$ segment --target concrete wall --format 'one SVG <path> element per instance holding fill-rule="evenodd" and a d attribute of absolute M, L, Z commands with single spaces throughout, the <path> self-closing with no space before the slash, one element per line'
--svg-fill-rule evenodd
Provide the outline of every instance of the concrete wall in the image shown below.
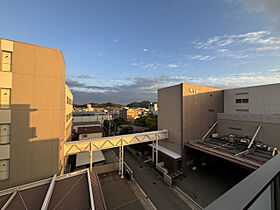
<path fill-rule="evenodd" d="M 199 139 L 203 136 L 216 120 L 216 114 L 219 112 L 223 112 L 223 91 L 218 89 L 211 88 L 187 84 L 178 85 L 158 90 L 158 100 L 159 104 L 158 117 L 158 129 L 167 129 L 169 132 L 169 137 L 167 141 L 160 141 L 160 145 L 161 145 L 181 155 L 181 133 L 183 133 L 183 141 L 185 143 L 191 140 L 195 140 Z M 181 132 L 181 120 L 183 117 L 183 132 Z M 181 111 L 181 104 L 183 108 Z"/>
<path fill-rule="evenodd" d="M 248 136 L 252 137 L 254 134 L 259 124 L 258 122 L 252 122 L 236 120 L 219 119 L 219 122 L 217 127 L 217 131 L 220 136 L 232 134 L 243 136 Z M 278 149 L 280 145 L 279 132 L 280 128 L 280 124 L 274 123 L 267 123 L 261 122 L 262 126 L 256 138 L 256 141 L 260 141 L 272 147 L 278 147 Z"/>
<path fill-rule="evenodd" d="M 203 136 L 215 122 L 217 119 L 217 112 L 223 112 L 223 90 L 206 87 L 186 84 L 183 84 L 183 123 L 184 143 L 185 143 L 191 140 L 197 140 L 202 138 Z"/>
<path fill-rule="evenodd" d="M 60 153 L 63 148 L 61 145 L 64 139 L 65 125 L 65 63 L 61 51 L 13 41 L 12 66 L 11 110 L 11 129 L 10 152 L 10 171 L 8 180 L 0 182 L 0 189 L 9 187 L 49 177 L 61 170 L 63 161 L 64 160 L 60 160 Z"/>
<path fill-rule="evenodd" d="M 280 99 L 279 95 L 280 91 L 280 83 L 276 84 L 266 85 L 251 87 L 241 88 L 226 90 L 224 92 L 224 106 L 225 104 L 224 113 L 235 114 L 250 113 L 255 114 L 253 113 L 260 114 L 276 114 L 280 113 Z M 236 99 L 244 99 L 249 98 L 249 103 L 236 103 Z M 240 111 L 240 109 L 247 110 L 249 112 Z"/>
<path fill-rule="evenodd" d="M 181 154 L 181 117 L 182 119 L 181 110 L 182 95 L 181 92 L 181 84 L 175 86 L 164 88 L 158 90 L 158 128 L 159 130 L 164 129 L 168 129 L 169 135 L 168 133 L 169 137 L 168 140 L 164 140 L 159 143 L 160 145 L 165 147 L 179 154 Z"/>

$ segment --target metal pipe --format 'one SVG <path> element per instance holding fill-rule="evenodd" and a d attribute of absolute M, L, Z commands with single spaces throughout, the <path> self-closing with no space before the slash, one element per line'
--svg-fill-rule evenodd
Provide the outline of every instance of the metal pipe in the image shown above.
<path fill-rule="evenodd" d="M 92 169 L 93 157 L 93 153 L 92 144 L 90 144 L 90 170 L 92 173 Z"/>
<path fill-rule="evenodd" d="M 218 121 L 216 121 L 212 126 L 202 138 L 202 140 L 204 140 L 212 130 L 218 123 Z"/>
<path fill-rule="evenodd" d="M 1 209 L 2 210 L 6 210 L 7 209 L 9 205 L 12 201 L 16 195 L 17 193 L 17 191 L 13 192 L 13 193 L 5 204 Z"/>
<path fill-rule="evenodd" d="M 248 147 L 248 149 L 250 149 L 259 131 L 262 125 L 260 123 L 250 143 Z"/>
<path fill-rule="evenodd" d="M 48 189 L 48 190 L 42 205 L 41 210 L 47 210 L 48 208 L 49 203 L 54 189 L 55 181 L 57 175 L 55 174 L 53 177 Z"/>

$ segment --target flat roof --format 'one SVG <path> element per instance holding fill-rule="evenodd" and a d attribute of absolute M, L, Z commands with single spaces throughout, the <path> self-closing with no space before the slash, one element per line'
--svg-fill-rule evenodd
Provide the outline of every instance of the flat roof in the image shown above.
<path fill-rule="evenodd" d="M 162 146 L 158 145 L 158 150 L 163 153 L 174 159 L 180 159 L 181 157 L 181 155 L 166 148 Z M 149 144 L 150 147 L 152 147 L 152 144 Z"/>
<path fill-rule="evenodd" d="M 88 122 L 73 122 L 73 126 L 77 126 L 90 125 L 100 125 L 102 124 L 98 121 L 92 121 Z"/>
<path fill-rule="evenodd" d="M 82 134 L 86 134 L 99 133 L 103 133 L 103 128 L 100 126 L 89 126 L 85 127 L 78 127 L 77 132 L 79 135 Z"/>
<path fill-rule="evenodd" d="M 77 154 L 76 159 L 76 167 L 82 166 L 90 164 L 90 156 L 89 152 L 85 152 Z M 105 161 L 105 158 L 102 152 L 103 151 L 93 151 L 93 163 L 95 163 Z"/>
<path fill-rule="evenodd" d="M 73 112 L 73 116 L 77 116 L 87 114 L 94 114 L 92 115 L 96 114 L 100 114 L 107 115 L 107 113 L 98 111 L 82 111 L 78 112 Z"/>
<path fill-rule="evenodd" d="M 200 140 L 191 141 L 189 142 L 184 144 L 185 146 L 205 153 L 224 159 L 244 166 L 251 169 L 256 169 L 258 168 L 265 163 L 270 159 L 273 157 L 271 152 L 264 151 L 257 148 L 253 146 L 249 149 L 248 150 L 247 145 L 243 145 L 239 144 L 237 145 L 227 142 L 215 139 L 214 139 L 208 138 L 210 139 Z"/>

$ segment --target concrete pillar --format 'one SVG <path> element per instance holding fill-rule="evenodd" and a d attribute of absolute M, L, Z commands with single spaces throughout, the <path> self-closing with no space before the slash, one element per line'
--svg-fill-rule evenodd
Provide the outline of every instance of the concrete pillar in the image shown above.
<path fill-rule="evenodd" d="M 156 164 L 158 164 L 158 138 L 156 134 Z"/>
<path fill-rule="evenodd" d="M 154 162 L 154 140 L 152 143 L 152 162 Z"/>
<path fill-rule="evenodd" d="M 123 171 L 124 173 L 124 148 L 122 143 L 121 149 L 122 147 L 122 152 L 120 153 L 122 153 L 121 157 L 122 155 L 122 159 L 121 170 L 121 178 L 124 178 Z"/>
<path fill-rule="evenodd" d="M 121 154 L 122 156 L 121 151 L 121 145 L 119 148 L 119 173 L 117 174 L 121 174 Z"/>

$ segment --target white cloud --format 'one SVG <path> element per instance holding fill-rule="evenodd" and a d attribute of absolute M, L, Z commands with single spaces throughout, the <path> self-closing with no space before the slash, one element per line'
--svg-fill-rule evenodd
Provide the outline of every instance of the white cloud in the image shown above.
<path fill-rule="evenodd" d="M 212 38 L 209 38 L 208 40 L 204 42 L 200 41 L 198 42 L 193 42 L 195 45 L 197 49 L 216 49 L 223 48 L 230 45 L 245 44 L 280 44 L 280 39 L 275 37 L 263 38 L 271 34 L 267 31 L 259 31 L 257 32 L 251 32 L 243 34 L 226 35 L 220 36 L 216 36 Z"/>
<path fill-rule="evenodd" d="M 261 55 L 260 52 L 276 50 L 280 50 L 280 37 L 273 37 L 269 31 L 258 31 L 256 32 L 252 32 L 240 34 L 217 36 L 208 39 L 204 41 L 194 41 L 193 43 L 195 47 L 199 50 L 204 50 L 212 52 L 212 56 L 206 57 L 208 56 L 196 55 L 191 57 L 191 60 L 210 60 L 217 57 L 226 57 L 238 59 L 242 59 L 255 56 L 274 56 L 274 54 L 262 53 Z"/>
<path fill-rule="evenodd" d="M 194 55 L 193 57 L 192 55 L 190 59 L 193 60 L 198 60 L 202 61 L 207 60 L 212 60 L 216 57 L 207 55 L 206 56 L 200 55 Z"/>
<path fill-rule="evenodd" d="M 120 39 L 114 39 L 113 42 L 115 43 L 120 42 Z"/>
<path fill-rule="evenodd" d="M 170 68 L 177 68 L 179 66 L 176 64 L 168 64 L 167 67 Z"/>
<path fill-rule="evenodd" d="M 98 56 L 103 56 L 104 54 L 102 52 L 98 52 Z"/>
<path fill-rule="evenodd" d="M 260 47 L 255 50 L 259 51 L 269 51 L 276 50 L 280 49 L 280 47 L 267 46 L 265 47 Z"/>
<path fill-rule="evenodd" d="M 134 62 L 130 65 L 132 66 L 141 68 L 147 70 L 155 70 L 159 68 L 157 67 L 161 66 L 157 63 L 146 63 L 142 62 L 138 63 Z"/>
<path fill-rule="evenodd" d="M 143 51 L 146 52 L 149 50 L 146 48 L 144 48 Z"/>
<path fill-rule="evenodd" d="M 271 72 L 280 73 L 280 68 L 277 68 L 273 69 L 268 70 Z"/>

